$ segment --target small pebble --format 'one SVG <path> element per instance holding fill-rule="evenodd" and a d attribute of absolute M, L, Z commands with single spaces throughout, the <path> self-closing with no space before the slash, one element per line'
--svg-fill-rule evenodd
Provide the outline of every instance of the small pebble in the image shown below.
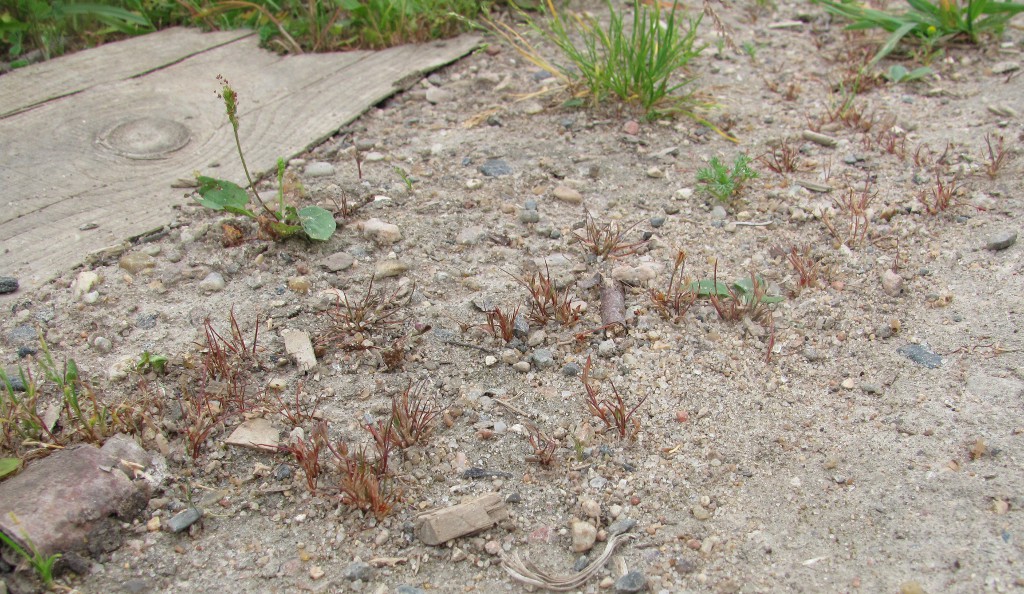
<path fill-rule="evenodd" d="M 667 218 L 663 216 L 655 216 L 651 217 L 649 221 L 652 227 L 659 228 L 663 226 Z"/>
<path fill-rule="evenodd" d="M 581 368 L 578 364 L 570 362 L 566 364 L 561 371 L 562 375 L 570 377 L 575 377 L 581 373 Z"/>
<path fill-rule="evenodd" d="M 553 191 L 553 196 L 557 199 L 573 204 L 581 204 L 583 200 L 582 194 L 578 191 L 570 187 L 562 185 L 558 185 Z"/>
<path fill-rule="evenodd" d="M 539 213 L 535 210 L 530 210 L 524 209 L 519 212 L 519 219 L 521 223 L 527 224 L 531 224 L 536 223 L 540 221 L 540 217 Z"/>
<path fill-rule="evenodd" d="M 587 522 L 579 521 L 574 521 L 571 526 L 572 548 L 573 552 L 585 552 L 591 549 L 596 541 L 597 535 L 597 530 L 595 526 Z"/>
<path fill-rule="evenodd" d="M 641 592 L 646 588 L 646 579 L 643 573 L 638 570 L 634 570 L 622 575 L 619 579 L 615 581 L 614 587 L 617 594 L 629 594 Z"/>
<path fill-rule="evenodd" d="M 226 283 L 222 275 L 216 272 L 210 272 L 199 284 L 200 290 L 208 294 L 218 292 L 224 289 L 226 285 Z"/>
<path fill-rule="evenodd" d="M 332 272 L 337 272 L 345 270 L 351 267 L 354 263 L 354 258 L 350 255 L 344 252 L 336 252 L 323 260 L 321 264 L 323 267 Z"/>
<path fill-rule="evenodd" d="M 526 361 L 519 361 L 512 365 L 514 369 L 522 373 L 530 372 L 531 367 L 530 363 Z"/>
<path fill-rule="evenodd" d="M 108 338 L 100 336 L 93 341 L 93 345 L 96 350 L 101 353 L 105 354 L 111 352 L 113 347 L 112 342 Z"/>
<path fill-rule="evenodd" d="M 646 172 L 646 175 L 651 178 L 659 179 L 665 177 L 665 173 L 659 168 L 655 166 L 651 166 Z"/>
<path fill-rule="evenodd" d="M 170 518 L 167 522 L 168 529 L 172 532 L 177 533 L 186 529 L 197 521 L 203 516 L 202 511 L 194 507 L 190 507 Z"/>
<path fill-rule="evenodd" d="M 480 173 L 488 177 L 497 177 L 509 175 L 513 173 L 511 166 L 505 161 L 498 159 L 492 159 L 487 161 L 482 165 L 479 168 Z"/>
<path fill-rule="evenodd" d="M 1007 249 L 1013 245 L 1017 239 L 1017 232 L 1013 231 L 1005 231 L 992 236 L 985 245 L 986 249 L 993 251 L 999 251 Z"/>
<path fill-rule="evenodd" d="M 727 216 L 727 212 L 725 208 L 721 205 L 715 205 L 711 212 L 711 218 L 714 220 L 724 220 Z"/>
<path fill-rule="evenodd" d="M 887 269 L 882 275 L 881 281 L 883 291 L 888 295 L 893 296 L 897 296 L 902 292 L 904 282 L 902 277 L 890 269 Z"/>
<path fill-rule="evenodd" d="M 335 167 L 330 163 L 318 161 L 308 163 L 305 167 L 304 172 L 307 177 L 323 177 L 333 175 L 335 174 Z"/>

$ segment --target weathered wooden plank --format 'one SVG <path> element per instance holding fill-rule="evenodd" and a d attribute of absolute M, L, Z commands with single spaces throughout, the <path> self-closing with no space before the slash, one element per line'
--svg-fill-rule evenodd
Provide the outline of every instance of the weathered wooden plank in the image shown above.
<path fill-rule="evenodd" d="M 61 57 L 26 68 L 19 69 L 0 77 L 0 118 L 28 109 L 43 102 L 75 93 L 92 87 L 141 75 L 177 62 L 196 54 L 250 35 L 255 35 L 252 31 L 244 30 L 204 33 L 194 29 L 176 27 Z"/>
<path fill-rule="evenodd" d="M 23 287 L 36 286 L 81 263 L 88 253 L 166 224 L 173 217 L 168 207 L 184 201 L 184 191 L 169 187 L 175 180 L 198 171 L 243 183 L 245 179 L 237 162 L 231 130 L 214 92 L 219 88 L 215 75 L 224 74 L 240 94 L 241 139 L 252 170 L 272 171 L 278 157 L 289 158 L 319 143 L 375 104 L 399 90 L 395 84 L 460 58 L 479 44 L 477 37 L 466 36 L 455 39 L 376 52 L 281 56 L 257 48 L 255 38 L 240 39 L 146 75 L 90 89 L 0 120 L 0 162 L 0 186 L 14 189 L 16 199 L 0 210 L 0 272 L 20 278 Z M 117 123 L 153 116 L 185 125 L 189 140 L 185 146 L 161 159 L 130 159 L 104 147 L 100 141 Z"/>

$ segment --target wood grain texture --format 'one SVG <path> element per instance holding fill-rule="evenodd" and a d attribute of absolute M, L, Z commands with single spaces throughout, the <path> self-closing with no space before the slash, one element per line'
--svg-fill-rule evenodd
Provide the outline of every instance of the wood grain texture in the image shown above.
<path fill-rule="evenodd" d="M 0 120 L 0 162 L 0 184 L 15 198 L 0 211 L 0 274 L 18 277 L 24 289 L 36 286 L 83 262 L 88 254 L 169 223 L 173 217 L 170 207 L 186 201 L 183 190 L 169 187 L 177 179 L 191 177 L 195 171 L 244 184 L 244 179 L 222 103 L 214 96 L 219 87 L 216 75 L 224 75 L 239 94 L 240 136 L 249 166 L 255 172 L 272 172 L 277 158 L 290 158 L 322 142 L 373 105 L 402 89 L 409 80 L 464 56 L 480 43 L 474 36 L 379 51 L 281 56 L 258 48 L 254 35 L 222 44 L 144 75 L 101 85 L 58 98 Z M 143 117 L 158 117 L 177 121 L 188 127 L 190 142 L 164 159 L 139 160 L 122 157 L 97 141 L 120 123 Z"/>
<path fill-rule="evenodd" d="M 254 34 L 246 30 L 203 33 L 197 30 L 176 27 L 148 35 L 129 39 L 61 57 L 9 73 L 0 78 L 0 118 L 19 112 L 50 100 L 76 93 L 92 87 L 122 80 L 156 70 L 217 46 Z"/>

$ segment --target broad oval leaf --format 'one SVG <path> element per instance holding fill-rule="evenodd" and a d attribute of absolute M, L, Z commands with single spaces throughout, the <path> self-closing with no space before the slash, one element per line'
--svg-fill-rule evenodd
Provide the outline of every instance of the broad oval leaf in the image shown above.
<path fill-rule="evenodd" d="M 0 458 L 0 479 L 1 479 L 17 471 L 21 465 L 21 460 L 17 458 Z"/>
<path fill-rule="evenodd" d="M 204 206 L 218 211 L 227 210 L 235 214 L 246 214 L 254 216 L 245 209 L 249 202 L 249 198 L 245 189 L 230 181 L 202 176 L 196 176 L 199 183 L 197 192 L 200 196 L 197 201 Z"/>
<path fill-rule="evenodd" d="M 336 222 L 332 213 L 322 208 L 314 206 L 305 207 L 298 211 L 299 220 L 303 230 L 310 239 L 320 241 L 326 241 L 332 236 L 336 229 Z"/>
<path fill-rule="evenodd" d="M 717 283 L 711 279 L 704 279 L 706 280 L 693 281 L 690 286 L 690 290 L 697 293 L 701 297 L 708 297 L 712 295 L 723 297 L 728 297 L 729 293 L 728 286 L 722 282 Z"/>

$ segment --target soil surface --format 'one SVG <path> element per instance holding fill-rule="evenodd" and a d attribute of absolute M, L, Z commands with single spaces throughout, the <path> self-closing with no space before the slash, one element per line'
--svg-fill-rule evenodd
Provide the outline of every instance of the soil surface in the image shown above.
<path fill-rule="evenodd" d="M 86 576 L 61 578 L 81 592 L 522 592 L 500 563 L 514 554 L 557 576 L 569 575 L 600 555 L 608 538 L 624 527 L 633 535 L 580 590 L 703 592 L 1010 592 L 1024 588 L 1024 386 L 1020 247 L 1024 94 L 1019 28 L 981 47 L 954 45 L 930 64 L 935 75 L 900 86 L 882 82 L 856 96 L 844 120 L 835 110 L 839 81 L 849 80 L 870 37 L 848 35 L 810 6 L 788 4 L 763 12 L 732 5 L 718 9 L 736 50 L 718 42 L 707 18 L 700 35 L 710 46 L 693 64 L 694 90 L 717 106 L 704 116 L 739 144 L 689 118 L 648 122 L 627 109 L 565 107 L 555 82 L 499 40 L 381 105 L 290 166 L 285 196 L 301 205 L 316 203 L 338 212 L 339 230 L 328 243 L 261 240 L 256 224 L 193 206 L 176 209 L 167 229 L 34 292 L 4 296 L 2 362 L 7 370 L 31 363 L 37 326 L 59 361 L 70 356 L 107 402 L 134 401 L 147 418 L 137 437 L 166 469 L 144 516 L 124 527 L 125 545 L 93 560 Z M 386 420 L 393 397 L 409 387 L 444 411 L 421 443 L 391 454 L 390 468 L 402 498 L 382 520 L 338 502 L 339 471 L 326 453 L 315 495 L 293 456 L 224 444 L 230 433 L 247 418 L 266 417 L 285 444 L 299 433 L 308 439 L 318 421 L 303 413 L 294 423 L 278 410 L 299 395 L 303 411 L 328 422 L 331 439 L 367 445 L 366 423 Z M 686 252 L 685 277 L 731 282 L 756 274 L 781 301 L 769 315 L 724 320 L 705 296 L 677 315 L 662 316 L 650 294 L 668 287 L 678 249 Z M 237 363 L 245 403 L 222 398 L 216 424 L 191 458 L 189 404 L 215 388 L 203 376 L 208 326 L 231 341 L 231 313 L 256 356 Z M 510 516 L 492 527 L 435 547 L 422 543 L 414 528 L 417 514 L 494 492 Z M 761 174 L 724 205 L 700 189 L 696 174 L 714 156 L 730 162 L 744 152 Z M 533 320 L 525 279 L 548 274 L 583 314 L 574 325 Z M 634 412 L 624 440 L 588 410 L 582 372 L 590 358 L 589 383 Z M 344 296 L 357 311 L 368 294 L 399 306 L 396 315 L 356 336 L 341 329 Z M 317 365 L 304 373 L 284 349 L 287 330 L 307 331 L 317 349 Z M 622 231 L 621 250 L 605 259 L 588 248 L 588 212 L 592 231 Z M 521 313 L 510 343 L 490 331 L 486 310 Z M 166 374 L 126 372 L 144 351 L 169 357 Z M 179 534 L 166 529 L 190 498 L 205 517 Z M 556 444 L 550 464 L 540 464 L 529 440 L 532 427 Z M 1003 166 L 990 177 L 987 140 L 1007 153 Z M 602 289 L 613 279 L 624 281 L 624 311 Z M 765 164 L 788 153 L 798 170 L 778 173 Z M 936 208 L 937 179 L 953 193 L 950 208 Z M 803 136 L 809 128 L 837 141 L 830 147 Z M 602 312 L 626 320 L 603 329 Z"/>

